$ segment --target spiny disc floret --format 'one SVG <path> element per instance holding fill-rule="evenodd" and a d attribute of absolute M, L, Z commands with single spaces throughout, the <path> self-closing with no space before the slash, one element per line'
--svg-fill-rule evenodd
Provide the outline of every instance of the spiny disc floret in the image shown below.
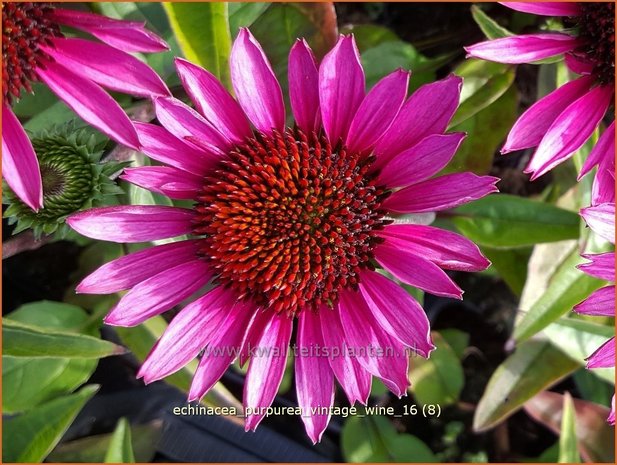
<path fill-rule="evenodd" d="M 580 2 L 581 13 L 577 20 L 579 31 L 579 36 L 586 42 L 577 52 L 583 54 L 594 66 L 593 72 L 600 84 L 610 85 L 614 86 L 615 62 L 615 4 L 612 2 Z"/>
<path fill-rule="evenodd" d="M 3 103 L 11 104 L 13 97 L 19 99 L 22 89 L 31 92 L 31 82 L 39 80 L 35 69 L 42 64 L 42 59 L 52 59 L 39 48 L 39 44 L 50 44 L 52 37 L 62 37 L 59 26 L 51 19 L 50 14 L 54 8 L 50 3 L 10 2 L 4 2 L 2 6 L 2 25 Z"/>
<path fill-rule="evenodd" d="M 372 250 L 379 240 L 374 232 L 387 223 L 380 206 L 387 193 L 368 175 L 372 158 L 348 151 L 342 146 L 332 147 L 325 136 L 307 135 L 297 129 L 275 132 L 270 136 L 258 133 L 243 146 L 237 147 L 206 182 L 198 201 L 194 233 L 205 236 L 201 253 L 216 269 L 220 283 L 231 286 L 244 298 L 251 298 L 260 306 L 293 315 L 304 309 L 316 310 L 320 305 L 332 305 L 337 302 L 340 289 L 357 287 L 360 270 L 371 266 Z"/>

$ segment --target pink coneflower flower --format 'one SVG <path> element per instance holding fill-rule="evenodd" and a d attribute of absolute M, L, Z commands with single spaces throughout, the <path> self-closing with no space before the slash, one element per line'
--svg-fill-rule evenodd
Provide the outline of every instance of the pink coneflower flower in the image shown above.
<path fill-rule="evenodd" d="M 581 210 L 581 215 L 592 230 L 602 238 L 614 244 L 615 240 L 615 202 L 600 204 L 596 206 L 586 208 Z M 580 314 L 615 317 L 615 284 L 598 289 L 573 309 Z M 591 262 L 578 266 L 578 268 L 587 274 L 594 277 L 611 282 L 615 282 L 615 255 L 613 251 L 609 253 L 582 255 Z M 587 360 L 587 368 L 604 368 L 615 367 L 615 338 L 613 337 L 597 349 Z M 614 425 L 614 398 L 612 408 L 608 421 Z M 613 185 L 613 197 L 614 195 L 614 183 Z"/>
<path fill-rule="evenodd" d="M 188 395 L 191 400 L 202 398 L 237 356 L 242 364 L 250 359 L 244 391 L 247 430 L 256 428 L 273 401 L 282 378 L 295 319 L 297 323 L 295 372 L 298 400 L 309 437 L 317 443 L 328 423 L 336 377 L 351 403 L 368 401 L 372 375 L 381 379 L 399 397 L 407 391 L 408 347 L 426 358 L 433 349 L 427 318 L 420 304 L 398 284 L 398 280 L 440 296 L 461 298 L 462 291 L 442 269 L 478 271 L 490 265 L 472 242 L 452 232 L 418 224 L 395 224 L 397 214 L 441 211 L 494 193 L 496 178 L 465 173 L 434 177 L 452 158 L 464 134 L 443 134 L 458 104 L 461 80 L 453 76 L 422 87 L 406 100 L 409 73 L 399 69 L 384 78 L 365 96 L 365 77 L 353 36 L 342 37 L 319 66 L 306 42 L 298 40 L 289 53 L 289 95 L 296 125 L 287 128 L 282 90 L 261 47 L 247 29 L 241 29 L 229 57 L 236 102 L 212 74 L 184 60 L 176 59 L 177 71 L 198 112 L 172 97 L 154 100 L 159 125 L 136 124 L 146 154 L 167 165 L 126 170 L 125 180 L 173 198 L 194 200 L 193 209 L 158 206 L 118 206 L 94 209 L 71 216 L 67 222 L 77 231 L 89 237 L 118 242 L 141 242 L 187 235 L 190 239 L 145 249 L 110 262 L 84 279 L 76 290 L 85 293 L 111 293 L 130 288 L 104 320 L 110 325 L 133 326 L 174 306 L 209 284 L 212 288 L 180 311 L 145 361 L 138 375 L 149 383 L 171 374 L 204 351 Z M 380 268 L 393 274 L 394 279 L 376 271 Z"/>
<path fill-rule="evenodd" d="M 480 43 L 466 48 L 470 56 L 497 62 L 516 64 L 533 62 L 565 53 L 565 60 L 569 69 L 582 76 L 563 85 L 531 106 L 518 120 L 510 132 L 501 153 L 538 146 L 525 171 L 532 174 L 532 179 L 539 177 L 569 158 L 582 146 L 599 125 L 614 99 L 615 47 L 614 2 L 557 2 L 533 3 L 505 2 L 504 5 L 516 10 L 540 15 L 564 17 L 564 23 L 571 28 L 564 31 L 507 37 Z M 614 158 L 614 145 L 610 144 L 613 150 L 609 157 Z M 612 140 L 615 136 L 606 136 Z"/>
<path fill-rule="evenodd" d="M 94 14 L 56 8 L 52 3 L 6 3 L 2 4 L 2 87 L 3 91 L 2 124 L 2 173 L 8 185 L 21 200 L 36 211 L 42 207 L 43 197 L 41 177 L 35 152 L 23 128 L 11 109 L 12 101 L 20 97 L 22 90 L 31 91 L 31 81 L 42 81 L 85 121 L 120 143 L 136 149 L 140 146 L 136 131 L 128 117 L 117 103 L 100 86 L 138 96 L 150 97 L 169 94 L 167 87 L 151 68 L 126 52 L 155 52 L 166 50 L 167 46 L 161 39 L 144 29 L 144 24 L 111 19 Z M 59 25 L 65 25 L 87 32 L 100 39 L 103 43 L 76 38 L 64 38 Z"/>

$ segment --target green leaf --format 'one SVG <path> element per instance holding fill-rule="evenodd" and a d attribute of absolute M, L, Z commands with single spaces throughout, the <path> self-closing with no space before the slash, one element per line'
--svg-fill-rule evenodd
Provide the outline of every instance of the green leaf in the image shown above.
<path fill-rule="evenodd" d="M 510 87 L 514 83 L 515 72 L 514 68 L 505 65 L 478 60 L 471 59 L 465 61 L 454 70 L 455 74 L 464 78 L 461 94 L 461 102 L 450 124 L 451 127 L 456 126 L 490 105 L 502 96 Z"/>
<path fill-rule="evenodd" d="M 223 2 L 186 3 L 182 2 L 168 2 L 163 4 L 173 31 L 184 55 L 188 60 L 205 68 L 216 76 L 222 82 L 229 87 L 229 72 L 228 61 L 231 49 L 231 39 L 228 22 L 228 8 L 227 3 Z"/>
<path fill-rule="evenodd" d="M 585 359 L 610 338 L 616 334 L 613 326 L 605 326 L 594 322 L 571 318 L 563 318 L 556 321 L 545 328 L 543 332 L 552 343 L 580 365 L 584 365 Z M 590 369 L 590 373 L 610 383 L 615 384 L 615 374 L 614 369 Z"/>
<path fill-rule="evenodd" d="M 528 246 L 539 243 L 560 241 L 568 239 L 576 239 L 579 235 L 579 217 L 576 213 L 541 202 L 506 194 L 495 194 L 457 208 L 454 212 L 453 222 L 462 233 L 479 245 L 497 248 L 507 248 Z"/>
<path fill-rule="evenodd" d="M 439 333 L 441 336 L 454 352 L 460 360 L 463 358 L 465 350 L 469 345 L 470 335 L 466 332 L 453 328 L 447 328 L 449 329 L 440 330 Z"/>
<path fill-rule="evenodd" d="M 577 369 L 579 365 L 553 346 L 550 342 L 534 339 L 520 344 L 514 353 L 507 358 L 494 372 L 476 409 L 473 426 L 475 432 L 482 432 L 496 425 L 521 408 L 524 403 L 538 393 L 546 389 Z"/>
<path fill-rule="evenodd" d="M 362 53 L 371 48 L 386 42 L 395 42 L 401 40 L 399 36 L 389 28 L 382 26 L 371 24 L 362 24 L 360 25 L 355 25 L 342 28 L 341 33 L 348 34 L 353 33 L 357 45 L 360 52 Z"/>
<path fill-rule="evenodd" d="M 559 452 L 558 463 L 580 463 L 580 455 L 578 451 L 576 428 L 576 416 L 571 395 L 567 391 L 564 397 L 561 425 L 561 433 L 559 439 Z"/>
<path fill-rule="evenodd" d="M 84 405 L 98 390 L 98 386 L 91 385 L 83 388 L 77 393 L 50 401 L 20 416 L 4 420 L 2 440 L 3 448 L 3 462 L 41 462 L 57 444 Z"/>
<path fill-rule="evenodd" d="M 130 426 L 126 418 L 121 418 L 118 423 L 112 435 L 108 449 L 104 459 L 105 463 L 134 463 L 135 461 L 131 439 L 131 433 Z"/>
<path fill-rule="evenodd" d="M 412 71 L 410 83 L 410 89 L 412 90 L 427 82 L 434 80 L 435 76 L 434 70 L 429 69 L 422 71 L 417 71 L 431 61 L 422 55 L 409 43 L 398 40 L 397 41 L 383 42 L 365 51 L 361 55 L 361 59 L 365 72 L 367 89 L 373 87 L 378 81 L 398 68 L 401 68 Z"/>
<path fill-rule="evenodd" d="M 231 2 L 228 4 L 229 16 L 229 24 L 232 37 L 236 38 L 239 28 L 244 27 L 249 27 L 270 7 L 271 3 L 269 2 Z"/>
<path fill-rule="evenodd" d="M 593 291 L 601 287 L 602 282 L 577 270 L 576 265 L 584 262 L 579 253 L 578 248 L 575 244 L 571 251 L 552 274 L 547 288 L 531 306 L 528 310 L 521 304 L 523 310 L 522 317 L 516 321 L 513 337 L 518 341 L 526 340 L 549 325 L 563 315 L 572 310 L 573 306 L 580 302 Z M 554 257 L 547 257 L 554 260 Z"/>
<path fill-rule="evenodd" d="M 530 257 L 533 249 L 530 247 L 507 249 L 500 249 L 482 246 L 481 251 L 491 262 L 492 266 L 516 295 L 520 297 L 523 291 L 527 277 L 528 263 Z"/>
<path fill-rule="evenodd" d="M 61 462 L 66 463 L 101 463 L 104 461 L 112 439 L 112 433 L 85 437 L 58 445 L 47 458 L 47 462 L 57 463 Z M 143 425 L 134 425 L 131 429 L 131 443 L 134 450 L 135 462 L 140 463 L 144 463 L 151 462 L 156 452 L 156 447 L 161 436 L 162 432 L 162 421 L 158 421 Z"/>
<path fill-rule="evenodd" d="M 511 87 L 493 103 L 462 122 L 456 126 L 449 128 L 453 131 L 467 132 L 467 136 L 446 168 L 442 173 L 470 171 L 480 175 L 489 173 L 493 163 L 494 156 L 516 119 L 518 103 L 518 94 L 515 87 Z"/>
<path fill-rule="evenodd" d="M 41 403 L 71 392 L 86 381 L 96 368 L 97 361 L 93 359 L 39 358 L 34 359 L 9 357 L 4 356 L 2 363 L 2 378 L 3 388 L 2 405 L 4 413 L 15 413 L 30 409 Z M 88 320 L 88 316 L 84 310 L 76 306 L 57 302 L 41 301 L 23 305 L 5 318 L 24 323 L 72 332 L 79 332 L 82 325 Z M 91 335 L 97 334 L 92 330 Z"/>
<path fill-rule="evenodd" d="M 493 40 L 493 39 L 502 38 L 514 35 L 513 33 L 500 25 L 486 14 L 478 5 L 472 5 L 471 10 L 473 19 L 488 39 Z"/>
<path fill-rule="evenodd" d="M 357 463 L 368 462 L 415 462 L 432 463 L 437 462 L 437 458 L 424 442 L 414 436 L 407 434 L 399 434 L 387 418 L 380 416 L 370 416 L 363 417 L 352 417 L 347 420 L 342 431 L 341 444 L 344 461 Z"/>
<path fill-rule="evenodd" d="M 439 333 L 432 332 L 433 341 L 437 349 L 431 353 L 430 358 L 412 357 L 410 361 L 410 378 L 412 382 L 411 389 L 416 399 L 423 405 L 434 404 L 439 404 L 443 406 L 450 405 L 457 402 L 464 383 L 464 374 L 460 360 L 456 353 Z"/>
<path fill-rule="evenodd" d="M 593 373 L 598 370 L 588 370 L 584 368 L 581 368 L 574 373 L 573 377 L 577 390 L 581 393 L 581 397 L 586 400 L 596 403 L 605 403 L 607 399 L 610 399 L 615 391 L 614 379 L 610 382 L 606 382 Z"/>
<path fill-rule="evenodd" d="M 108 356 L 121 354 L 125 353 L 125 349 L 110 342 L 89 336 L 66 332 L 58 332 L 39 327 L 17 322 L 4 317 L 3 322 L 3 352 L 4 356 L 21 357 L 61 357 L 81 359 L 96 359 Z"/>

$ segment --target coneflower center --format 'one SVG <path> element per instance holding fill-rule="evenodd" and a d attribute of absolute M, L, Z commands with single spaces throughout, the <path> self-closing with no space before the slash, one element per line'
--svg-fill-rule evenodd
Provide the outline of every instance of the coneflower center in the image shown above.
<path fill-rule="evenodd" d="M 614 86 L 615 61 L 615 24 L 614 20 L 615 10 L 615 4 L 612 2 L 600 3 L 602 2 L 580 2 L 581 13 L 578 18 L 579 36 L 585 40 L 585 43 L 580 50 L 594 65 L 593 72 L 599 83 Z"/>
<path fill-rule="evenodd" d="M 40 44 L 50 43 L 50 38 L 62 36 L 59 26 L 49 17 L 54 8 L 50 3 L 10 2 L 4 2 L 2 6 L 2 63 L 3 79 L 2 83 L 4 103 L 11 104 L 13 98 L 19 98 L 22 90 L 31 91 L 31 81 L 37 81 L 36 67 L 40 65 L 42 58 L 50 58 L 39 48 Z"/>
<path fill-rule="evenodd" d="M 211 178 L 206 179 L 196 207 L 197 214 L 193 232 L 205 236 L 201 253 L 217 269 L 219 282 L 235 289 L 242 298 L 251 298 L 260 306 L 293 315 L 304 309 L 317 309 L 321 304 L 332 305 L 337 301 L 340 289 L 357 287 L 360 270 L 371 266 L 372 252 L 379 239 L 374 232 L 388 223 L 380 206 L 387 193 L 368 173 L 373 158 L 347 151 L 345 147 L 331 147 L 326 137 L 289 129 L 283 134 L 276 132 L 271 136 L 257 134 L 243 145 L 233 150 Z"/>

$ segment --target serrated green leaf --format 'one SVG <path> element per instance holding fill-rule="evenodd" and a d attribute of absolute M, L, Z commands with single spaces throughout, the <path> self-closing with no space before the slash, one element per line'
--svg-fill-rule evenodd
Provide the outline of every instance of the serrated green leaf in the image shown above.
<path fill-rule="evenodd" d="M 549 204 L 506 194 L 495 194 L 458 208 L 454 212 L 453 222 L 464 235 L 480 245 L 497 248 L 505 248 L 522 247 L 547 242 L 553 242 L 578 238 L 580 217 L 575 213 Z"/>
<path fill-rule="evenodd" d="M 563 398 L 563 405 L 561 425 L 561 433 L 559 437 L 559 452 L 558 463 L 580 463 L 580 455 L 578 451 L 576 428 L 576 415 L 571 395 L 567 391 Z"/>
<path fill-rule="evenodd" d="M 540 392 L 546 389 L 574 371 L 579 367 L 578 363 L 572 360 L 547 341 L 533 339 L 520 344 L 516 349 L 494 372 L 475 411 L 473 427 L 476 432 L 481 432 L 491 428 L 507 418 L 523 406 L 525 402 Z"/>
<path fill-rule="evenodd" d="M 222 82 L 229 87 L 229 72 L 228 61 L 231 49 L 231 39 L 228 21 L 228 5 L 224 2 L 198 3 L 170 2 L 163 4 L 173 31 L 185 58 L 205 68 L 217 77 Z"/>
<path fill-rule="evenodd" d="M 113 343 L 89 336 L 66 332 L 51 331 L 45 328 L 22 323 L 4 318 L 2 331 L 3 337 L 3 356 L 33 358 L 31 357 L 56 358 L 61 357 L 75 359 L 96 359 L 125 353 L 125 349 Z"/>
<path fill-rule="evenodd" d="M 134 463 L 135 461 L 131 439 L 131 431 L 130 426 L 126 418 L 121 418 L 118 423 L 113 433 L 104 459 L 105 463 Z"/>
<path fill-rule="evenodd" d="M 83 388 L 78 393 L 56 399 L 37 407 L 22 415 L 12 418 L 3 421 L 2 447 L 3 451 L 3 462 L 42 462 L 56 445 L 85 404 L 98 390 L 98 386 L 91 385 Z"/>

